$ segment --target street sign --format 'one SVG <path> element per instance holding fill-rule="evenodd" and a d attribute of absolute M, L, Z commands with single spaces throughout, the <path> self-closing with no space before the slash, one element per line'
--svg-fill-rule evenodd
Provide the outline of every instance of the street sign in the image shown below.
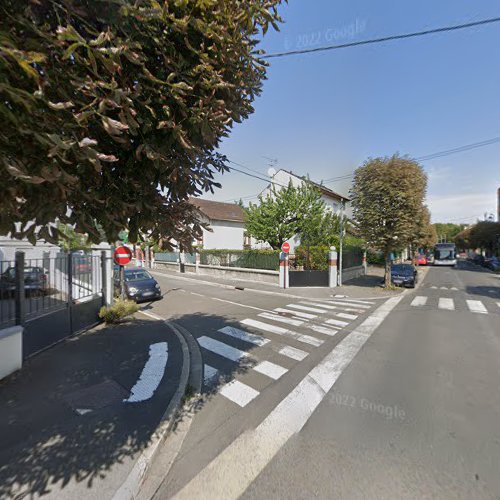
<path fill-rule="evenodd" d="M 287 253 L 289 253 L 290 249 L 290 244 L 287 242 L 283 243 L 283 244 L 281 248 L 282 252 Z"/>
<path fill-rule="evenodd" d="M 132 258 L 132 253 L 131 251 L 128 247 L 122 246 L 115 248 L 114 255 L 114 262 L 119 265 L 122 266 L 129 264 Z"/>

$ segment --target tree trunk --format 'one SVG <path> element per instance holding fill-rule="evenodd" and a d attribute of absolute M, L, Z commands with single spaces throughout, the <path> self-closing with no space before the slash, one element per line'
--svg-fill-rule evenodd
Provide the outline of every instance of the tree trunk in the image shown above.
<path fill-rule="evenodd" d="M 391 284 L 391 262 L 390 258 L 391 252 L 386 250 L 385 255 L 385 278 L 384 276 L 385 283 L 385 287 L 389 287 Z"/>

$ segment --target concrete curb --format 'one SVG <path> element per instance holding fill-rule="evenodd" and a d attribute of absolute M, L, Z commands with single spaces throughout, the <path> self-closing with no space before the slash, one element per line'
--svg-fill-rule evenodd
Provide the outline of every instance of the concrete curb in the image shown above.
<path fill-rule="evenodd" d="M 162 417 L 160 423 L 153 436 L 151 442 L 142 452 L 129 474 L 127 478 L 113 496 L 113 500 L 132 500 L 137 497 L 143 482 L 159 447 L 168 435 L 174 425 L 176 417 L 183 403 L 183 399 L 190 379 L 191 371 L 191 358 L 189 345 L 184 336 L 186 332 L 182 333 L 171 323 L 165 321 L 166 324 L 178 338 L 182 346 L 183 362 L 179 386 Z"/>

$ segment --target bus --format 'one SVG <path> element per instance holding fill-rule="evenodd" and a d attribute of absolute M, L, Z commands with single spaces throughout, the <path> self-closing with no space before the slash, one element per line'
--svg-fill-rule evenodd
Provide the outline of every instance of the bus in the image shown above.
<path fill-rule="evenodd" d="M 455 244 L 451 243 L 439 243 L 434 246 L 434 260 L 433 264 L 437 266 L 456 266 L 457 262 L 456 255 L 456 248 Z"/>

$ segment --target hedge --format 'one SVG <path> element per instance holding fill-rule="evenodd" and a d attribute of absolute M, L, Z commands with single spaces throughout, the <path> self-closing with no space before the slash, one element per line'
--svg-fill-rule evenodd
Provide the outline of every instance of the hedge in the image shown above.
<path fill-rule="evenodd" d="M 271 250 L 232 250 L 228 249 L 206 250 L 200 250 L 200 264 L 229 267 L 237 267 L 253 269 L 274 270 L 279 270 L 279 251 Z"/>

